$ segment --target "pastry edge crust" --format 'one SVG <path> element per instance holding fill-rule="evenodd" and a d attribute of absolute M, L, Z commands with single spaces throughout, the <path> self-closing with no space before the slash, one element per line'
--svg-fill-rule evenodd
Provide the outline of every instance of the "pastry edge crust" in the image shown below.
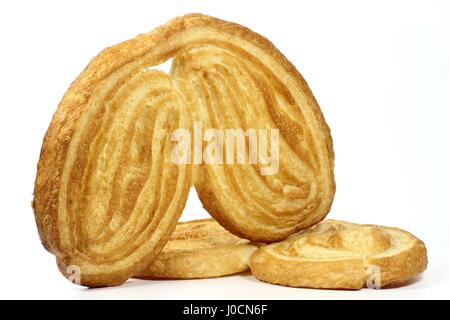
<path fill-rule="evenodd" d="M 325 262 L 315 261 L 290 261 L 277 258 L 265 250 L 263 245 L 252 256 L 249 263 L 252 274 L 258 279 L 264 282 L 291 287 L 330 289 L 344 289 L 357 290 L 366 287 L 368 277 L 366 273 L 366 266 L 362 259 L 348 259 L 330 260 Z M 398 231 L 404 233 L 414 241 L 412 246 L 396 255 L 379 258 L 375 257 L 368 259 L 367 264 L 379 266 L 381 270 L 381 288 L 396 287 L 405 284 L 426 270 L 428 261 L 425 243 L 409 232 L 399 228 L 381 226 L 384 228 Z M 363 226 L 381 227 L 373 224 L 364 224 Z M 339 222 L 343 221 L 329 219 L 328 221 Z"/>
<path fill-rule="evenodd" d="M 147 268 L 133 277 L 143 279 L 196 279 L 220 277 L 235 274 L 249 270 L 248 262 L 251 255 L 258 248 L 257 244 L 248 242 L 210 248 L 186 250 L 163 250 L 152 264 Z M 197 220 L 179 222 L 178 225 L 186 225 L 207 222 L 215 222 L 215 219 L 199 219 Z"/>
<path fill-rule="evenodd" d="M 146 279 L 193 279 L 212 278 L 235 274 L 249 270 L 248 259 L 257 247 L 250 244 L 240 244 L 208 249 L 201 252 L 197 250 L 187 251 L 182 253 L 170 252 L 162 252 L 154 262 L 145 270 L 138 274 L 135 278 Z M 193 266 L 190 269 L 185 266 Z"/>

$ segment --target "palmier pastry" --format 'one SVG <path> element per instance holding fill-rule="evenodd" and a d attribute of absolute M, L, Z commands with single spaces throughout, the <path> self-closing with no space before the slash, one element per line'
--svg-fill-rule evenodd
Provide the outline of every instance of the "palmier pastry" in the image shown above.
<path fill-rule="evenodd" d="M 261 247 L 253 254 L 250 260 L 251 271 L 257 278 L 263 281 L 287 286 L 298 287 L 345 289 L 359 289 L 363 287 L 378 288 L 403 284 L 426 269 L 427 263 L 427 255 L 426 248 L 423 242 L 408 232 L 397 228 L 355 224 L 341 221 L 325 220 L 307 230 L 298 233 L 291 236 L 284 241 Z"/>
<path fill-rule="evenodd" d="M 251 255 L 257 248 L 256 244 L 253 244 L 234 235 L 222 228 L 217 222 L 212 219 L 206 219 L 179 223 L 163 250 L 155 261 L 145 270 L 135 277 L 146 279 L 165 278 L 182 279 L 205 278 L 218 277 L 238 273 L 248 270 L 248 262 Z"/>
<path fill-rule="evenodd" d="M 90 287 L 120 284 L 140 270 L 147 267 L 147 261 L 155 259 L 173 230 L 185 204 L 191 183 L 189 166 L 173 164 L 170 160 L 173 144 L 170 140 L 170 132 L 181 126 L 188 126 L 189 113 L 183 110 L 186 105 L 174 89 L 171 79 L 160 71 L 138 71 L 131 63 L 113 72 L 106 70 L 125 57 L 120 55 L 109 57 L 113 52 L 106 51 L 93 61 L 67 92 L 53 120 L 45 139 L 39 164 L 35 192 L 34 207 L 41 238 L 45 247 L 57 256 L 59 269 L 70 278 L 72 274 L 66 270 L 78 269 L 80 283 Z"/>
<path fill-rule="evenodd" d="M 229 231 L 246 238 L 258 241 L 273 241 L 281 239 L 296 231 L 310 226 L 324 218 L 330 208 L 335 190 L 333 174 L 333 152 L 330 134 L 321 112 L 306 83 L 296 69 L 269 41 L 244 27 L 199 14 L 193 14 L 175 19 L 151 32 L 106 49 L 94 58 L 69 88 L 59 105 L 44 139 L 36 179 L 33 206 L 40 236 L 45 247 L 56 256 L 61 271 L 70 279 L 72 270 L 80 270 L 80 284 L 90 286 L 117 285 L 146 268 L 162 249 L 174 228 L 184 206 L 192 182 L 190 161 L 175 164 L 170 152 L 176 147 L 172 134 L 179 127 L 195 134 L 195 120 L 204 127 L 253 129 L 279 129 L 279 148 L 268 154 L 248 152 L 243 157 L 255 159 L 228 165 L 199 163 L 197 159 L 191 159 L 195 169 L 195 185 L 205 208 Z M 174 58 L 171 76 L 151 68 Z"/>
<path fill-rule="evenodd" d="M 233 128 L 240 128 L 246 135 L 246 153 L 240 158 L 237 154 L 238 144 L 232 135 L 223 137 L 229 142 L 228 138 L 237 143 L 234 150 L 228 143 L 214 163 L 202 163 L 195 166 L 195 186 L 204 208 L 228 230 L 243 238 L 259 242 L 271 242 L 283 239 L 295 232 L 308 227 L 323 219 L 329 211 L 335 192 L 333 169 L 333 151 L 330 133 L 318 105 L 306 83 L 296 69 L 268 40 L 241 26 L 202 16 L 195 15 L 187 17 L 183 29 L 192 30 L 187 37 L 179 35 L 177 44 L 183 39 L 190 42 L 174 56 L 171 74 L 191 109 L 196 121 L 204 128 L 216 128 L 223 131 Z M 257 149 L 263 152 L 264 136 L 258 136 L 260 145 L 253 149 L 250 142 L 261 129 L 267 130 L 266 139 L 271 141 L 270 154 L 272 162 L 264 155 L 251 153 Z M 272 129 L 277 130 L 278 140 L 274 138 Z M 272 150 L 275 143 L 279 147 Z"/>

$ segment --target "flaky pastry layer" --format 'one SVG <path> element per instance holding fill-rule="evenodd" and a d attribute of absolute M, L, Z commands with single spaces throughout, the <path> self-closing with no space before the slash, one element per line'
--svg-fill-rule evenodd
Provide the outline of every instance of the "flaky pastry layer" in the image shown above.
<path fill-rule="evenodd" d="M 313 227 L 293 235 L 286 240 L 261 247 L 253 254 L 250 260 L 251 270 L 255 277 L 263 281 L 288 286 L 299 287 L 343 289 L 359 289 L 366 286 L 375 288 L 380 287 L 396 286 L 404 283 L 425 270 L 427 265 L 427 251 L 423 242 L 408 232 L 397 228 L 368 225 L 363 225 L 333 220 L 324 220 Z"/>
<path fill-rule="evenodd" d="M 174 228 L 185 204 L 189 188 L 194 183 L 205 208 L 228 230 L 239 236 L 256 241 L 268 242 L 279 240 L 298 230 L 306 228 L 323 219 L 328 212 L 334 196 L 333 155 L 331 136 L 318 105 L 307 85 L 297 70 L 268 40 L 244 27 L 199 14 L 193 14 L 177 18 L 151 32 L 106 49 L 93 59 L 67 91 L 59 105 L 44 139 L 36 179 L 33 206 L 40 237 L 45 247 L 57 257 L 59 268 L 66 277 L 72 279 L 71 270 L 79 270 L 80 284 L 92 287 L 118 285 L 146 268 L 162 249 Z M 275 175 L 261 175 L 259 164 L 225 165 L 176 165 L 169 160 L 174 144 L 169 135 L 178 128 L 192 129 L 192 121 L 200 121 L 205 128 L 274 128 L 280 131 L 280 168 Z M 151 69 L 172 58 L 173 62 L 170 75 Z"/>
<path fill-rule="evenodd" d="M 245 271 L 249 269 L 248 262 L 251 255 L 257 249 L 257 245 L 236 236 L 232 234 L 220 226 L 217 222 L 212 219 L 206 219 L 178 223 L 176 228 L 166 245 L 156 260 L 146 269 L 135 277 L 145 279 L 155 279 L 159 278 L 172 279 L 184 279 L 207 278 L 217 277 L 234 274 Z"/>

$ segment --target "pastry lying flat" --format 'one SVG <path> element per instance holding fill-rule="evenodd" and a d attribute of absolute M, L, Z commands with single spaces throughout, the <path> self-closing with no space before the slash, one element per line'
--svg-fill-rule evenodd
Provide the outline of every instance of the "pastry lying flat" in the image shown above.
<path fill-rule="evenodd" d="M 406 231 L 396 228 L 371 225 L 360 225 L 341 221 L 325 220 L 311 228 L 291 236 L 284 241 L 261 247 L 251 256 L 250 265 L 252 273 L 260 280 L 276 284 L 295 287 L 346 289 L 359 289 L 366 286 L 375 288 L 379 287 L 396 286 L 404 283 L 425 270 L 427 265 L 427 253 L 424 243 Z"/>
<path fill-rule="evenodd" d="M 317 103 L 299 72 L 268 40 L 244 27 L 203 15 L 195 14 L 177 18 L 151 32 L 108 48 L 95 57 L 68 89 L 59 105 L 44 139 L 35 186 L 33 206 L 40 237 L 45 247 L 57 257 L 59 268 L 65 276 L 72 280 L 73 270 L 77 270 L 77 283 L 91 287 L 121 284 L 130 277 L 146 269 L 164 247 L 184 207 L 189 189 L 194 183 L 205 208 L 226 228 L 238 236 L 261 242 L 280 240 L 323 219 L 329 211 L 335 191 L 333 168 L 334 158 L 330 133 Z M 240 128 L 245 132 L 249 129 L 277 129 L 279 133 L 279 161 L 268 162 L 268 155 L 261 157 L 264 161 L 224 164 L 209 164 L 192 162 L 174 163 L 171 156 L 176 144 L 172 139 L 174 131 L 181 128 L 193 132 L 194 120 L 205 128 Z M 152 69 L 172 58 L 171 75 Z"/>
<path fill-rule="evenodd" d="M 249 259 L 252 254 L 257 248 L 257 246 L 230 233 L 220 226 L 217 222 L 212 219 L 206 219 L 179 223 L 163 250 L 155 261 L 145 270 L 139 273 L 136 277 L 146 279 L 164 278 L 181 279 L 206 278 L 217 277 L 233 274 L 245 271 L 249 269 L 248 264 Z"/>

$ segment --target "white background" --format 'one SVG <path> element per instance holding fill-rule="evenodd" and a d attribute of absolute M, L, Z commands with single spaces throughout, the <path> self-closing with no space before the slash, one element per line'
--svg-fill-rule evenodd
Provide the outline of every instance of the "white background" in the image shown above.
<path fill-rule="evenodd" d="M 449 298 L 450 192 L 450 2 L 442 1 L 256 1 L 103 1 L 1 1 L 0 8 L 0 104 L 0 260 L 0 298 L 231 298 L 254 299 L 367 298 Z M 336 156 L 337 193 L 329 217 L 364 223 L 372 223 L 396 226 L 409 230 L 425 241 L 429 251 L 429 268 L 419 280 L 407 287 L 379 291 L 365 290 L 353 292 L 286 288 L 262 283 L 248 275 L 210 280 L 145 282 L 133 280 L 118 288 L 90 290 L 72 285 L 59 274 L 53 256 L 45 251 L 39 241 L 30 204 L 36 168 L 43 136 L 59 101 L 68 86 L 93 56 L 105 47 L 148 31 L 172 18 L 190 12 L 200 12 L 242 24 L 267 37 L 294 63 L 306 79 L 319 102 L 332 131 Z M 182 219 L 189 219 L 207 216 L 192 192 Z"/>

